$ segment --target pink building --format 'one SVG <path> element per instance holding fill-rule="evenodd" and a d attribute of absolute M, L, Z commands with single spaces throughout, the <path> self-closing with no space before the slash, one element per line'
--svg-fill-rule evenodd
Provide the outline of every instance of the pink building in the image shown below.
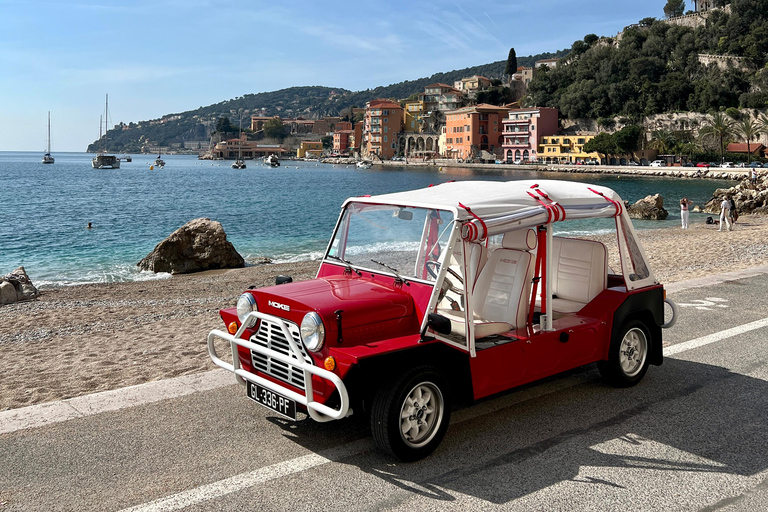
<path fill-rule="evenodd" d="M 528 109 L 513 109 L 509 111 L 509 115 L 503 120 L 503 141 L 504 157 L 507 162 L 535 162 L 538 158 L 538 142 L 540 137 L 555 135 L 558 131 L 558 110 L 554 108 L 532 108 Z"/>

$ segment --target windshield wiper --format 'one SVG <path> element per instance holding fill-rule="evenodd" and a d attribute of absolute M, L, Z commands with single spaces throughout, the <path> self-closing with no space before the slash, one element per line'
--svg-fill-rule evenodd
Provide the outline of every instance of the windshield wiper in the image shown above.
<path fill-rule="evenodd" d="M 329 254 L 325 257 L 330 258 L 339 261 L 345 264 L 347 268 L 347 269 L 350 273 L 354 272 L 356 274 L 361 278 L 362 274 L 359 270 L 355 269 L 349 261 L 334 255 Z"/>
<path fill-rule="evenodd" d="M 371 261 L 386 268 L 390 270 L 395 274 L 396 278 L 396 282 L 404 283 L 410 287 L 410 283 L 400 275 L 399 270 L 385 263 L 378 261 L 372 258 Z"/>

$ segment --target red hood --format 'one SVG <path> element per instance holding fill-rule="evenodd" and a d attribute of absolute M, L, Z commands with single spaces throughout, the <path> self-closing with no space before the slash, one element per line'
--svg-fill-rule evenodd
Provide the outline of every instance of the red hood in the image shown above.
<path fill-rule="evenodd" d="M 418 332 L 418 321 L 416 317 L 413 299 L 409 293 L 394 285 L 392 278 L 377 276 L 375 280 L 353 276 L 331 276 L 322 278 L 250 290 L 256 299 L 259 311 L 286 319 L 300 325 L 305 314 L 311 311 L 317 311 L 323 319 L 328 339 L 337 339 L 337 310 L 342 312 L 342 328 L 344 340 L 354 344 L 403 335 L 403 330 Z"/>

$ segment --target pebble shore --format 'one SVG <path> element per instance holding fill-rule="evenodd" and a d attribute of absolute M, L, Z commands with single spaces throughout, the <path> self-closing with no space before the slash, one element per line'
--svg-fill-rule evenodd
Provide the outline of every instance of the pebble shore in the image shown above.
<path fill-rule="evenodd" d="M 314 278 L 319 262 L 298 263 L 258 265 L 241 269 L 175 276 L 169 279 L 153 281 L 75 286 L 43 291 L 37 300 L 0 307 L 0 356 L 4 369 L 0 376 L 0 411 L 215 369 L 207 354 L 206 337 L 211 328 L 224 328 L 217 310 L 231 306 L 247 287 L 272 285 L 277 274 L 291 275 L 295 281 Z M 768 217 L 747 214 L 740 218 L 732 232 L 717 232 L 717 226 L 705 225 L 706 214 L 691 214 L 690 229 L 640 230 L 639 235 L 658 281 L 668 283 L 768 264 Z M 619 268 L 615 240 L 610 236 L 597 237 L 607 245 L 612 268 Z"/>

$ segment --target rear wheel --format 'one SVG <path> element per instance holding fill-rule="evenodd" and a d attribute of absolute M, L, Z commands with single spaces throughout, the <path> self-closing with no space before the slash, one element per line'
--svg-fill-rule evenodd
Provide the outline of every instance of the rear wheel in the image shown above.
<path fill-rule="evenodd" d="M 439 445 L 447 430 L 450 417 L 450 398 L 445 380 L 438 371 L 430 367 L 419 367 L 392 381 L 380 389 L 373 401 L 371 413 L 371 428 L 375 444 L 380 449 L 406 462 L 418 460 L 431 454 Z"/>
<path fill-rule="evenodd" d="M 616 387 L 628 387 L 637 384 L 644 376 L 647 371 L 649 363 L 650 336 L 644 323 L 638 320 L 628 322 L 619 332 L 619 335 L 611 342 L 608 361 L 602 361 L 597 364 L 602 376 L 607 382 Z"/>

